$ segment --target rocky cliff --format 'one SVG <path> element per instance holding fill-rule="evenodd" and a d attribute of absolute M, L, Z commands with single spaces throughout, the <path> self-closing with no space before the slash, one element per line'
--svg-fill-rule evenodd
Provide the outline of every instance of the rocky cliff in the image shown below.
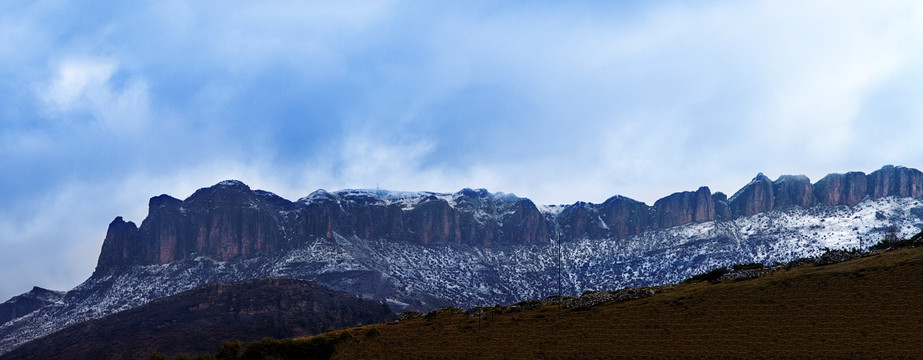
<path fill-rule="evenodd" d="M 717 192 L 712 194 L 713 202 L 714 200 L 715 218 L 717 220 L 729 220 L 733 218 L 730 208 L 727 195 L 721 192 Z"/>
<path fill-rule="evenodd" d="M 813 187 L 808 177 L 801 175 L 783 175 L 773 182 L 773 209 L 783 209 L 794 206 L 805 208 L 814 207 L 817 203 Z"/>
<path fill-rule="evenodd" d="M 750 216 L 759 213 L 770 211 L 773 209 L 774 201 L 774 187 L 772 181 L 760 172 L 754 179 L 734 194 L 729 200 L 729 205 L 732 216 Z"/>
<path fill-rule="evenodd" d="M 654 220 L 652 226 L 657 229 L 667 228 L 694 222 L 702 222 L 713 221 L 715 218 L 715 204 L 710 191 L 708 187 L 700 187 L 696 192 L 681 192 L 672 194 L 655 202 L 653 206 L 653 214 Z"/>
<path fill-rule="evenodd" d="M 898 197 L 917 198 L 923 197 L 923 174 L 919 170 L 900 166 L 887 165 L 867 175 L 862 172 L 851 172 L 844 174 L 829 174 L 814 184 L 814 192 L 818 203 L 831 206 L 845 205 L 854 206 L 866 197 L 877 199 L 892 196 Z"/>
<path fill-rule="evenodd" d="M 265 191 L 251 189 L 241 182 L 230 180 L 197 191 L 184 201 L 163 194 L 150 199 L 148 217 L 138 226 L 119 217 L 110 224 L 100 257 L 99 270 L 119 265 L 160 264 L 202 256 L 221 261 L 260 254 L 278 253 L 297 248 L 315 237 L 332 238 L 335 234 L 366 239 L 383 239 L 423 245 L 438 244 L 461 244 L 487 247 L 550 243 L 558 230 L 562 240 L 623 238 L 649 231 L 688 224 L 730 219 L 794 207 L 854 205 L 866 197 L 874 199 L 890 196 L 920 198 L 923 194 L 923 172 L 904 167 L 886 166 L 867 175 L 863 173 L 830 174 L 813 185 L 805 175 L 784 175 L 773 181 L 761 173 L 728 199 L 722 192 L 712 194 L 707 186 L 694 191 L 678 192 L 658 200 L 652 206 L 623 196 L 614 196 L 599 204 L 580 202 L 543 213 L 532 201 L 514 195 L 467 189 L 451 194 L 370 190 L 318 191 L 294 202 Z"/>
<path fill-rule="evenodd" d="M 493 194 L 483 190 L 465 189 L 455 194 L 415 193 L 401 193 L 382 191 L 349 190 L 333 193 L 319 190 L 293 203 L 266 191 L 252 190 L 240 181 L 228 180 L 196 192 L 183 201 L 166 195 L 155 196 L 150 200 L 148 216 L 139 227 L 118 217 L 110 225 L 101 253 L 97 271 L 115 266 L 159 264 L 202 256 L 221 261 L 260 254 L 270 254 L 295 248 L 316 237 L 333 238 L 334 234 L 370 239 L 381 238 L 424 245 L 441 243 L 489 246 L 500 245 L 520 245 L 550 242 L 554 225 L 530 200 L 507 194 Z"/>
<path fill-rule="evenodd" d="M 239 181 L 224 181 L 210 188 L 200 189 L 184 201 L 163 194 L 150 199 L 148 216 L 139 227 L 118 217 L 110 224 L 100 257 L 99 266 L 105 267 L 120 264 L 150 264 L 165 263 L 200 255 L 221 261 L 262 252 L 274 252 L 286 248 L 288 235 L 283 229 L 284 211 L 293 208 L 290 202 L 267 192 L 254 191 Z"/>
<path fill-rule="evenodd" d="M 819 204 L 831 206 L 837 206 L 841 205 L 850 206 L 854 206 L 866 197 L 868 180 L 866 174 L 862 172 L 850 172 L 845 174 L 829 174 L 814 184 L 814 188 L 815 196 Z"/>
<path fill-rule="evenodd" d="M 919 170 L 898 166 L 887 165 L 880 169 L 869 174 L 867 178 L 867 195 L 874 199 L 886 197 L 890 196 L 920 198 L 923 194 L 923 174 Z"/>

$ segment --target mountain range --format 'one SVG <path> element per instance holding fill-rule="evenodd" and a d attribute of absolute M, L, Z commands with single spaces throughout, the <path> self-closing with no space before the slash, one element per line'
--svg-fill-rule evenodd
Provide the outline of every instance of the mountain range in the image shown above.
<path fill-rule="evenodd" d="M 40 360 L 63 359 L 108 359 L 113 358 L 140 359 L 156 351 L 174 354 L 185 353 L 197 354 L 214 352 L 222 341 L 232 340 L 250 342 L 269 336 L 276 338 L 297 337 L 319 334 L 329 329 L 384 322 L 393 319 L 393 313 L 384 305 L 371 300 L 363 300 L 346 293 L 331 291 L 314 282 L 293 279 L 265 278 L 226 283 L 222 282 L 204 285 L 188 291 L 155 300 L 147 304 L 98 319 L 81 322 L 31 342 L 4 355 L 4 359 L 31 359 Z"/>
<path fill-rule="evenodd" d="M 449 305 L 468 307 L 512 302 L 558 294 L 578 294 L 587 290 L 671 283 L 715 267 L 739 263 L 773 263 L 821 253 L 827 248 L 864 248 L 878 241 L 888 230 L 911 235 L 923 227 L 923 172 L 901 166 L 886 166 L 870 173 L 854 172 L 829 175 L 812 184 L 807 177 L 784 175 L 773 181 L 761 173 L 730 197 L 707 187 L 671 194 L 650 205 L 622 196 L 613 196 L 601 204 L 539 205 L 516 195 L 468 189 L 453 194 L 370 190 L 317 191 L 294 202 L 230 179 L 200 190 L 183 200 L 163 194 L 150 199 L 148 215 L 139 226 L 118 216 L 110 224 L 94 274 L 83 283 L 63 294 L 37 289 L 0 305 L 0 354 L 23 343 L 77 323 L 137 307 L 204 284 L 274 276 L 311 280 L 330 288 L 385 303 L 396 311 L 426 310 Z"/>

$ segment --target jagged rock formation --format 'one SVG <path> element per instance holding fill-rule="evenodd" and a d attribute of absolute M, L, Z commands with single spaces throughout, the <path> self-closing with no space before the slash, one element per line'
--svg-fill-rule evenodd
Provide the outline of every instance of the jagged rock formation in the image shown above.
<path fill-rule="evenodd" d="M 879 170 L 875 171 L 868 175 L 868 195 L 874 199 L 890 196 L 920 198 L 923 194 L 923 174 L 919 170 L 898 166 L 897 167 L 889 165 Z"/>
<path fill-rule="evenodd" d="M 360 299 L 350 294 L 330 290 L 314 282 L 291 279 L 268 278 L 226 283 L 215 283 L 160 299 L 136 308 L 72 326 L 43 338 L 30 342 L 3 356 L 4 360 L 23 359 L 140 359 L 155 351 L 172 355 L 184 352 L 195 354 L 215 352 L 218 345 L 225 341 L 238 340 L 246 343 L 266 337 L 285 338 L 314 335 L 333 327 L 337 329 L 361 324 L 388 322 L 395 317 L 387 306 L 374 301 Z"/>
<path fill-rule="evenodd" d="M 712 194 L 713 202 L 714 200 L 715 218 L 717 220 L 729 220 L 733 218 L 728 200 L 727 195 L 721 192 L 717 192 Z"/>
<path fill-rule="evenodd" d="M 672 194 L 655 202 L 653 206 L 653 214 L 654 218 L 653 227 L 656 229 L 668 228 L 693 222 L 702 222 L 713 221 L 715 218 L 715 205 L 709 188 L 704 186 L 693 192 L 681 192 Z"/>
<path fill-rule="evenodd" d="M 61 300 L 64 296 L 64 292 L 50 290 L 38 287 L 33 287 L 33 289 L 26 293 L 14 297 L 0 305 L 0 325 L 4 324 L 12 320 L 28 314 Z"/>
<path fill-rule="evenodd" d="M 729 199 L 729 206 L 733 216 L 749 216 L 764 212 L 771 211 L 774 207 L 774 186 L 771 180 L 760 172 L 753 180 L 738 191 Z"/>
<path fill-rule="evenodd" d="M 774 182 L 761 173 L 729 199 L 722 193 L 713 194 L 704 186 L 695 191 L 678 192 L 658 200 L 651 206 L 623 196 L 613 196 L 601 204 L 579 202 L 565 207 L 558 213 L 542 213 L 530 200 L 509 194 L 492 194 L 483 189 L 464 189 L 455 194 L 419 193 L 350 190 L 333 193 L 319 190 L 293 203 L 266 191 L 252 190 L 241 182 L 231 180 L 197 191 L 184 201 L 163 195 L 152 198 L 149 204 L 149 215 L 139 227 L 118 217 L 111 224 L 100 256 L 99 269 L 120 265 L 169 263 L 176 260 L 204 256 L 220 261 L 260 254 L 270 254 L 296 249 L 315 237 L 333 238 L 334 234 L 370 239 L 378 238 L 424 245 L 435 244 L 460 244 L 484 246 L 543 244 L 552 241 L 556 227 L 562 240 L 620 238 L 691 223 L 725 220 L 793 207 L 809 208 L 820 204 L 853 206 L 867 196 L 874 199 L 890 196 L 920 198 L 923 194 L 923 172 L 903 167 L 886 166 L 866 176 L 862 173 L 830 174 L 813 185 L 806 176 L 782 175 Z"/>
<path fill-rule="evenodd" d="M 482 245 L 548 243 L 554 226 L 530 200 L 510 195 L 489 193 L 485 190 L 465 189 L 453 195 L 428 193 L 393 193 L 381 191 L 348 191 L 333 193 L 320 190 L 294 203 L 264 191 L 254 191 L 240 181 L 228 180 L 209 188 L 201 189 L 185 200 L 179 200 L 164 194 L 153 198 L 149 202 L 149 215 L 139 227 L 118 217 L 110 224 L 97 269 L 105 270 L 113 266 L 159 264 L 201 256 L 223 261 L 243 256 L 277 253 L 295 248 L 316 237 L 332 238 L 334 234 L 364 238 L 383 238 L 425 245 L 436 243 L 469 244 Z"/>
<path fill-rule="evenodd" d="M 841 205 L 854 206 L 866 197 L 867 189 L 867 177 L 865 173 L 861 172 L 849 172 L 845 174 L 829 174 L 814 184 L 814 192 L 818 203 L 830 206 L 837 206 Z"/>
<path fill-rule="evenodd" d="M 854 206 L 866 197 L 877 199 L 891 196 L 900 197 L 918 198 L 923 197 L 923 173 L 916 169 L 899 166 L 887 165 L 867 175 L 861 172 L 851 172 L 844 174 L 830 174 L 814 184 L 814 193 L 819 203 L 831 206 L 845 205 Z"/>
<path fill-rule="evenodd" d="M 814 192 L 813 186 L 808 177 L 801 175 L 783 175 L 773 182 L 773 209 L 784 209 L 793 206 L 798 206 L 804 208 L 815 206 L 817 203 Z"/>

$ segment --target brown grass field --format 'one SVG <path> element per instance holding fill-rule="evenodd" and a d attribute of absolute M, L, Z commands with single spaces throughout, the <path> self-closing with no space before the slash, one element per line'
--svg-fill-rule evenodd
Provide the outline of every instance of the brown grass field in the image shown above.
<path fill-rule="evenodd" d="M 828 266 L 807 265 L 749 280 L 713 284 L 706 282 L 683 284 L 665 288 L 649 298 L 618 303 L 608 303 L 587 309 L 570 310 L 551 305 L 519 312 L 489 312 L 483 317 L 468 315 L 443 315 L 395 323 L 370 325 L 318 335 L 338 338 L 333 359 L 590 359 L 637 358 L 923 358 L 923 247 L 888 252 Z"/>

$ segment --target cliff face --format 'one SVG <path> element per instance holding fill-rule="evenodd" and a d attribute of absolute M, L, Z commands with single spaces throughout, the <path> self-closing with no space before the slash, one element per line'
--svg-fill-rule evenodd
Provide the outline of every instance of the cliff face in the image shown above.
<path fill-rule="evenodd" d="M 594 239 L 607 237 L 610 229 L 607 224 L 600 218 L 598 205 L 583 202 L 579 202 L 565 208 L 557 218 L 561 233 L 562 239 L 589 238 Z"/>
<path fill-rule="evenodd" d="M 892 196 L 916 198 L 923 197 L 923 173 L 916 169 L 899 166 L 888 165 L 867 175 L 861 172 L 851 172 L 844 174 L 829 174 L 814 185 L 814 192 L 819 203 L 830 206 L 844 205 L 849 206 L 854 206 L 867 196 L 874 199 Z"/>
<path fill-rule="evenodd" d="M 184 201 L 163 194 L 150 200 L 148 216 L 139 227 L 118 217 L 110 225 L 100 258 L 100 266 L 120 264 L 150 264 L 165 263 L 200 255 L 223 261 L 240 256 L 252 255 L 258 252 L 274 252 L 286 246 L 284 229 L 281 225 L 283 220 L 278 211 L 280 206 L 265 194 L 252 191 L 241 182 L 227 181 L 206 189 L 201 189 Z"/>
<path fill-rule="evenodd" d="M 714 200 L 715 218 L 717 220 L 729 220 L 733 217 L 731 213 L 727 195 L 721 192 L 717 192 L 712 194 L 713 202 Z"/>
<path fill-rule="evenodd" d="M 919 170 L 898 166 L 894 166 L 888 165 L 879 170 L 875 171 L 868 175 L 868 185 L 867 192 L 870 197 L 874 199 L 891 196 L 902 197 L 909 197 L 918 198 L 923 196 L 923 174 Z"/>
<path fill-rule="evenodd" d="M 100 255 L 100 264 L 107 263 L 127 263 L 132 262 L 136 259 L 145 257 L 149 252 L 141 241 L 137 226 L 132 222 L 125 222 L 122 217 L 116 217 L 109 225 L 106 237 L 103 244 Z"/>
<path fill-rule="evenodd" d="M 815 196 L 813 186 L 808 177 L 801 175 L 783 175 L 773 182 L 773 209 L 783 209 L 794 206 L 805 208 L 814 207 L 817 203 Z"/>
<path fill-rule="evenodd" d="M 347 191 L 333 194 L 320 190 L 294 203 L 264 191 L 254 191 L 239 181 L 224 181 L 212 187 L 201 189 L 184 201 L 163 195 L 152 198 L 149 204 L 149 214 L 140 227 L 119 217 L 111 223 L 100 257 L 98 269 L 130 264 L 162 264 L 198 256 L 206 256 L 219 261 L 245 256 L 274 253 L 297 247 L 309 239 L 320 237 L 333 238 L 335 234 L 365 238 L 382 238 L 425 245 L 443 243 L 487 246 L 506 245 L 520 245 L 550 242 L 554 226 L 530 200 L 502 194 L 491 194 L 484 190 L 465 189 L 453 195 L 426 193 L 398 193 L 363 191 Z"/>
<path fill-rule="evenodd" d="M 652 221 L 650 208 L 646 204 L 621 196 L 614 196 L 605 201 L 599 208 L 599 213 L 600 217 L 605 223 L 610 230 L 609 234 L 613 237 L 618 238 L 638 234 L 651 228 Z"/>
<path fill-rule="evenodd" d="M 750 216 L 758 213 L 770 211 L 774 208 L 774 185 L 770 179 L 760 172 L 755 178 L 736 193 L 729 199 L 729 208 L 733 216 Z"/>
<path fill-rule="evenodd" d="M 578 202 L 555 211 L 542 212 L 532 201 L 509 194 L 464 189 L 454 194 L 388 192 L 375 190 L 348 190 L 331 193 L 321 190 L 294 202 L 261 190 L 253 190 L 239 181 L 226 181 L 197 191 L 184 201 L 163 194 L 150 200 L 148 216 L 139 227 L 118 217 L 111 223 L 101 252 L 98 270 L 120 265 L 167 263 L 202 255 L 221 261 L 260 254 L 276 253 L 296 248 L 312 239 L 340 236 L 410 242 L 416 244 L 462 244 L 487 247 L 549 243 L 559 230 L 561 240 L 623 238 L 649 231 L 692 223 L 731 219 L 789 207 L 855 205 L 868 196 L 874 199 L 888 196 L 923 197 L 923 172 L 903 167 L 886 166 L 868 175 L 858 172 L 828 175 L 813 185 L 806 176 L 784 175 L 773 181 L 761 173 L 730 198 L 719 192 L 714 194 L 704 186 L 695 191 L 678 192 L 658 200 L 652 206 L 623 196 L 614 196 L 599 204 Z"/>
<path fill-rule="evenodd" d="M 715 204 L 710 191 L 708 187 L 700 187 L 696 192 L 682 192 L 676 193 L 656 201 L 653 206 L 653 214 L 654 218 L 653 227 L 659 229 L 682 225 L 693 222 L 705 222 L 715 220 Z"/>
<path fill-rule="evenodd" d="M 867 189 L 867 177 L 865 173 L 861 172 L 851 172 L 844 174 L 829 174 L 814 184 L 814 192 L 818 203 L 830 206 L 837 206 L 841 205 L 854 206 L 866 197 Z"/>

